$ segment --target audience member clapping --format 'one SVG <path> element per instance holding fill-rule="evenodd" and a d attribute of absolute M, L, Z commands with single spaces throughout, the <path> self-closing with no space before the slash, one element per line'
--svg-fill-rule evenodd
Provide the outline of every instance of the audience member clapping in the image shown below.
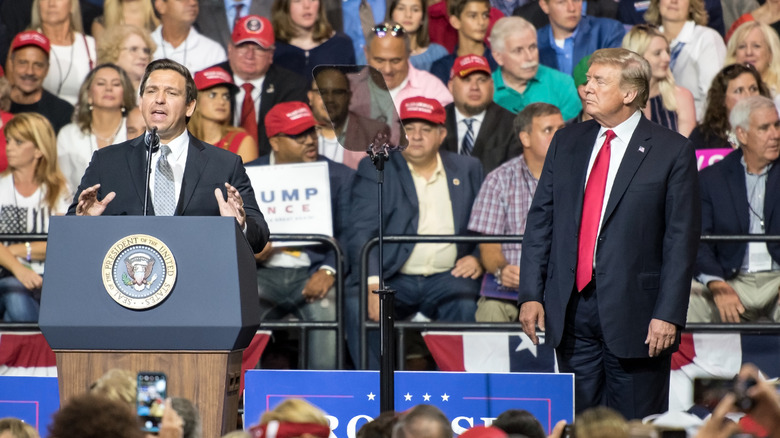
<path fill-rule="evenodd" d="M 126 72 L 132 84 L 132 90 L 139 90 L 141 80 L 147 66 L 151 61 L 157 46 L 151 38 L 149 32 L 136 26 L 119 24 L 108 28 L 98 42 L 97 51 L 99 64 L 109 63 L 116 64 Z"/>
<path fill-rule="evenodd" d="M 633 51 L 641 55 L 647 60 L 651 67 L 650 90 L 648 104 L 643 111 L 647 118 L 670 129 L 678 132 L 685 136 L 689 135 L 696 125 L 696 117 L 694 101 L 691 92 L 684 88 L 677 86 L 670 68 L 670 51 L 668 42 L 664 34 L 653 27 L 645 25 L 637 25 L 624 36 L 622 47 Z"/>
<path fill-rule="evenodd" d="M 9 111 L 11 104 L 10 96 L 11 86 L 7 79 L 0 74 L 0 130 L 13 116 Z M 7 168 L 8 164 L 6 156 L 6 140 L 4 136 L 0 135 L 0 172 L 4 171 Z"/>
<path fill-rule="evenodd" d="M 67 210 L 70 194 L 64 178 L 57 165 L 54 132 L 49 122 L 41 115 L 34 113 L 22 113 L 17 115 L 4 126 L 4 133 L 7 143 L 8 170 L 0 175 L 0 233 L 47 233 L 50 215 L 63 215 Z M 46 249 L 46 241 L 36 242 L 12 243 L 0 246 L 0 269 L 11 274 L 0 279 L 0 315 L 5 322 L 36 322 L 38 318 L 40 294 Z"/>
<path fill-rule="evenodd" d="M 50 68 L 43 84 L 45 89 L 72 104 L 76 103 L 81 83 L 96 64 L 96 53 L 95 40 L 90 36 L 84 34 L 79 4 L 78 0 L 70 0 L 54 2 L 35 0 L 33 4 L 30 28 L 42 32 L 51 42 Z"/>
<path fill-rule="evenodd" d="M 18 419 L 14 418 L 2 418 L 0 421 L 0 437 L 5 438 L 40 438 L 39 434 L 33 427 Z"/>
<path fill-rule="evenodd" d="M 645 16 L 648 23 L 661 26 L 661 30 L 671 43 L 670 66 L 677 84 L 689 90 L 693 94 L 698 121 L 702 120 L 705 106 L 708 86 L 723 64 L 726 53 L 726 48 L 722 38 L 715 30 L 706 26 L 708 17 L 703 0 L 694 0 L 678 3 L 671 0 L 652 0 Z"/>
<path fill-rule="evenodd" d="M 126 73 L 115 64 L 102 64 L 94 69 L 87 77 L 81 87 L 74 117 L 74 122 L 62 128 L 57 137 L 57 152 L 60 162 L 60 166 L 71 188 L 77 188 L 95 150 L 126 141 L 125 115 L 128 109 L 135 106 L 136 99 L 133 87 Z"/>
<path fill-rule="evenodd" d="M 399 22 L 410 37 L 410 47 L 411 51 L 410 62 L 417 69 L 429 71 L 434 62 L 448 54 L 447 49 L 439 44 L 431 42 L 428 30 L 428 8 L 426 0 L 392 0 L 389 5 L 386 19 Z"/>
<path fill-rule="evenodd" d="M 94 20 L 91 27 L 91 33 L 99 44 L 104 32 L 120 25 L 131 25 L 145 30 L 150 33 L 160 25 L 159 19 L 155 16 L 151 1 L 127 0 L 104 0 L 103 15 Z M 100 62 L 110 62 L 108 61 L 97 61 Z"/>
<path fill-rule="evenodd" d="M 728 120 L 731 110 L 738 101 L 747 97 L 759 95 L 770 97 L 770 92 L 762 80 L 757 70 L 748 64 L 732 64 L 722 69 L 713 80 L 708 93 L 706 110 L 702 122 L 694 129 L 689 138 L 696 149 L 717 148 L 731 148 L 736 146 L 736 141 Z"/>
<path fill-rule="evenodd" d="M 244 163 L 248 163 L 258 157 L 258 149 L 255 141 L 244 129 L 232 126 L 234 103 L 234 98 L 238 90 L 231 75 L 219 67 L 212 67 L 196 73 L 194 78 L 198 92 L 197 105 L 188 126 L 189 131 L 197 138 L 221 148 L 226 149 L 241 156 Z"/>
<path fill-rule="evenodd" d="M 320 64 L 339 64 L 348 65 L 355 64 L 355 56 L 351 39 L 343 33 L 335 32 L 326 18 L 324 1 L 316 0 L 275 0 L 272 7 L 272 24 L 275 32 L 276 46 L 274 53 L 273 62 L 302 76 L 308 81 L 312 79 L 312 68 Z"/>
<path fill-rule="evenodd" d="M 253 438 L 266 437 L 266 432 L 270 429 L 274 429 L 276 438 L 328 438 L 330 434 L 330 429 L 328 421 L 323 411 L 301 399 L 287 399 L 279 404 L 272 410 L 265 412 L 262 416 L 258 425 L 252 427 L 248 430 Z"/>
<path fill-rule="evenodd" d="M 726 66 L 733 63 L 750 64 L 756 68 L 775 99 L 777 104 L 780 97 L 780 40 L 776 31 L 769 26 L 756 21 L 752 21 L 744 24 L 738 28 L 730 40 L 727 47 Z"/>

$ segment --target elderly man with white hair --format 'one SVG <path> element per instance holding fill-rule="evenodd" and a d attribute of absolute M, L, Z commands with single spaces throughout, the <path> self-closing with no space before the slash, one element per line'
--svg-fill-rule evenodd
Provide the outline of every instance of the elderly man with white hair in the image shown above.
<path fill-rule="evenodd" d="M 582 108 L 572 77 L 556 70 L 539 64 L 539 55 L 536 30 L 531 23 L 520 17 L 505 17 L 496 22 L 489 38 L 495 60 L 500 66 L 493 74 L 493 78 L 495 90 L 494 101 L 515 114 L 519 113 L 528 104 L 536 102 L 548 103 L 557 106 L 561 111 L 565 121 L 578 115 Z"/>

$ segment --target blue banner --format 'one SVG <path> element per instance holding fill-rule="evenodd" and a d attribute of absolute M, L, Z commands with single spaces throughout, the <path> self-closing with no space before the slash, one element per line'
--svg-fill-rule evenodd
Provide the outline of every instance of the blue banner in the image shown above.
<path fill-rule="evenodd" d="M 530 373 L 501 373 L 491 374 L 444 372 L 395 372 L 395 410 L 399 412 L 407 410 L 418 404 L 431 404 L 439 407 L 451 421 L 454 432 L 458 434 L 475 425 L 488 425 L 501 413 L 509 409 L 524 409 L 536 416 L 548 433 L 558 420 L 574 421 L 573 389 L 574 382 L 572 374 Z M 272 409 L 286 398 L 302 398 L 327 412 L 332 431 L 331 438 L 355 438 L 358 429 L 379 414 L 380 405 L 379 386 L 379 373 L 374 371 L 295 371 L 251 370 L 246 372 L 245 409 L 244 424 L 248 427 L 258 423 L 263 412 Z"/>
<path fill-rule="evenodd" d="M 48 436 L 47 428 L 52 419 L 53 414 L 59 409 L 59 399 L 58 382 L 56 377 L 18 377 L 0 376 L 0 418 L 12 417 L 21 419 L 35 428 L 41 436 Z"/>

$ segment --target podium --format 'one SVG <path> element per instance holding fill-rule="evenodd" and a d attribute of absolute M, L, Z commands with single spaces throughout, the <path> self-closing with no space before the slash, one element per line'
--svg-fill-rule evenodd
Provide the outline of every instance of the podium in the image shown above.
<path fill-rule="evenodd" d="M 251 248 L 232 217 L 157 217 L 116 216 L 112 217 L 52 217 L 49 231 L 45 279 L 38 325 L 56 355 L 61 403 L 88 390 L 89 385 L 111 368 L 121 368 L 136 373 L 140 371 L 165 372 L 168 380 L 168 396 L 180 396 L 192 400 L 200 411 L 204 438 L 217 437 L 236 428 L 242 352 L 257 331 L 260 321 L 255 262 Z M 154 296 L 143 298 L 160 287 Z"/>

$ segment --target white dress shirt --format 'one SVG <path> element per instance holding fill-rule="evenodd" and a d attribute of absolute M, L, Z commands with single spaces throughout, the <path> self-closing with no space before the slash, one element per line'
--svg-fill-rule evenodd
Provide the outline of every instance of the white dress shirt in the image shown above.
<path fill-rule="evenodd" d="M 248 82 L 255 86 L 251 93 L 251 95 L 255 108 L 255 112 L 259 118 L 262 89 L 264 82 L 265 76 L 254 80 L 246 81 L 234 74 L 233 77 L 235 83 L 238 88 L 238 92 L 235 99 L 236 107 L 234 117 L 234 126 L 241 126 L 241 112 L 245 94 L 246 94 L 243 88 L 243 84 Z M 264 123 L 264 121 L 258 119 L 258 125 Z"/>
<path fill-rule="evenodd" d="M 455 112 L 457 132 L 458 153 L 462 153 L 462 143 L 468 129 L 464 119 L 470 118 L 465 116 L 455 107 Z M 476 147 L 476 140 L 485 116 L 486 114 L 486 109 L 479 114 L 469 117 L 475 119 L 472 123 L 472 128 L 475 142 L 473 147 Z"/>

